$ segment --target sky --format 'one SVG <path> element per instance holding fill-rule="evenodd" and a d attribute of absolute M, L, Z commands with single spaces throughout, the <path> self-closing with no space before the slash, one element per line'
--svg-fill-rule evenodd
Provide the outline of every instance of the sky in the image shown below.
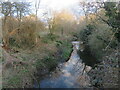
<path fill-rule="evenodd" d="M 58 11 L 58 12 L 64 9 L 65 9 L 73 13 L 77 12 L 78 8 L 79 7 L 77 7 L 80 0 L 41 0 L 40 5 L 40 7 L 38 11 L 38 15 L 41 17 L 43 13 L 47 12 L 48 10 L 50 14 L 50 11 Z M 34 13 L 35 9 L 34 6 L 36 1 L 39 1 L 37 0 L 29 0 L 29 2 L 32 2 L 32 6 L 33 6 L 32 10 Z"/>
<path fill-rule="evenodd" d="M 40 5 L 38 12 L 38 17 L 42 17 L 44 15 L 42 14 L 47 12 L 52 13 L 49 11 L 58 11 L 58 12 L 64 9 L 65 9 L 73 13 L 76 13 L 78 9 L 78 7 L 77 7 L 79 2 L 82 0 L 40 0 Z M 31 10 L 34 14 L 35 12 L 35 2 L 37 1 L 38 3 L 39 0 L 1 0 L 3 1 L 18 2 L 31 2 L 32 7 L 31 5 Z"/>
<path fill-rule="evenodd" d="M 60 11 L 64 9 L 68 10 L 69 11 L 75 15 L 78 16 L 83 15 L 83 12 L 79 5 L 79 3 L 85 1 L 83 2 L 89 1 L 87 2 L 101 1 L 107 1 L 105 0 L 40 0 L 41 2 L 40 3 L 40 7 L 38 11 L 39 18 L 40 17 L 42 17 L 42 14 L 46 12 L 47 10 L 50 11 Z M 32 11 L 34 12 L 35 11 L 34 6 L 36 1 L 40 1 L 38 0 L 26 0 L 28 2 L 32 2 L 33 7 Z M 24 1 L 25 1 L 25 0 L 21 0 Z"/>
<path fill-rule="evenodd" d="M 78 0 L 41 0 L 41 5 L 45 5 L 49 7 L 50 8 L 52 8 L 54 10 L 61 10 L 62 9 L 72 7 L 70 6 L 74 5 L 80 1 Z"/>
<path fill-rule="evenodd" d="M 80 9 L 79 2 L 86 1 L 88 1 L 86 0 L 40 0 L 40 5 L 38 12 L 38 16 L 41 17 L 42 17 L 44 12 L 45 14 L 48 10 L 50 14 L 50 11 L 60 11 L 64 9 L 68 10 L 69 11 L 77 16 L 80 16 L 78 15 L 82 14 L 82 9 Z M 31 2 L 32 8 L 31 6 L 31 10 L 34 14 L 35 12 L 35 2 L 37 1 L 38 3 L 39 0 L 1 0 L 3 1 L 18 2 Z M 97 0 L 87 0 L 89 1 L 95 1 Z"/>

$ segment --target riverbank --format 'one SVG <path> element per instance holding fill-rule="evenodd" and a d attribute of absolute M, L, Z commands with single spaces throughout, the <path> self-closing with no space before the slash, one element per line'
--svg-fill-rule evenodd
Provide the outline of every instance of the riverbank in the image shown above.
<path fill-rule="evenodd" d="M 24 87 L 22 88 L 33 87 L 37 88 L 39 87 L 38 84 L 42 83 L 40 87 L 47 87 L 46 84 L 47 81 L 51 86 L 57 83 L 57 84 L 62 83 L 63 88 L 64 87 L 81 87 L 95 87 L 100 88 L 98 87 L 109 88 L 111 85 L 111 88 L 118 87 L 118 69 L 119 71 L 118 62 L 118 49 L 112 51 L 114 52 L 110 55 L 103 57 L 103 61 L 96 64 L 95 62 L 93 63 L 97 65 L 95 66 L 93 65 L 92 60 L 92 59 L 96 59 L 91 57 L 89 52 L 86 54 L 84 50 L 81 52 L 80 59 L 78 54 L 78 56 L 76 56 L 78 52 L 74 49 L 76 49 L 80 46 L 73 47 L 73 52 L 72 52 L 71 42 L 67 42 L 67 43 L 60 46 L 56 46 L 57 50 L 57 53 L 53 53 L 52 56 L 49 53 L 50 56 L 46 58 L 46 55 L 40 59 L 37 55 L 39 54 L 40 55 L 38 51 L 38 53 L 32 52 L 25 52 L 10 54 L 7 52 L 3 50 L 4 55 L 3 64 L 4 66 L 3 71 L 4 69 L 3 75 L 4 73 L 3 82 L 3 87 L 6 88 L 10 88 L 17 87 L 15 88 Z M 65 86 L 65 83 L 63 84 L 64 79 L 66 79 L 62 77 L 64 76 L 68 78 L 69 78 L 67 83 L 72 81 L 70 81 L 69 80 L 75 81 L 73 80 L 77 80 L 77 85 L 75 82 L 67 84 L 69 86 Z M 63 50 L 69 50 L 71 51 L 65 51 L 68 52 L 66 56 L 63 57 L 63 54 L 64 53 L 59 53 Z M 90 65 L 87 66 L 85 62 L 87 62 L 86 59 L 91 63 L 94 68 L 90 67 Z M 51 83 L 47 77 L 52 78 L 50 77 L 54 78 L 52 82 L 54 83 Z M 70 70 L 73 68 L 72 73 L 72 78 Z M 73 79 L 73 76 L 78 77 L 77 79 Z M 75 59 L 79 59 L 81 60 L 79 61 L 74 61 Z M 50 60 L 50 62 L 45 62 L 48 60 Z M 66 68 L 69 71 L 67 72 L 66 73 Z M 56 78 L 59 78 L 59 80 L 54 79 Z M 57 87 L 61 86 L 61 85 L 57 85 Z M 38 58 L 35 57 L 37 56 Z M 64 64 L 59 64 L 62 63 Z M 85 69 L 83 68 L 86 67 Z M 9 77 L 8 75 L 9 72 Z M 64 49 L 63 48 L 64 45 Z M 65 53 L 64 54 L 65 55 L 66 55 Z M 71 54 L 71 58 L 70 56 Z M 36 85 L 37 83 L 37 87 Z"/>
<path fill-rule="evenodd" d="M 35 83 L 34 86 L 36 88 L 75 88 L 88 87 L 92 84 L 90 84 L 90 79 L 87 74 L 88 71 L 89 73 L 90 67 L 86 66 L 86 68 L 84 63 L 82 63 L 82 59 L 79 56 L 77 52 L 79 49 L 79 44 L 81 44 L 77 41 L 74 42 L 72 42 L 73 46 L 73 52 L 72 52 L 70 57 L 68 61 L 64 63 L 59 67 L 55 68 L 57 69 L 55 70 L 50 74 L 49 74 L 41 80 L 40 81 L 39 83 Z M 85 71 L 84 69 L 85 66 Z"/>
<path fill-rule="evenodd" d="M 117 47 L 113 49 L 114 48 L 109 49 L 106 54 L 105 52 L 104 55 L 102 58 L 96 59 L 95 56 L 94 56 L 90 53 L 92 53 L 90 50 L 90 48 L 86 47 L 85 46 L 83 51 L 78 50 L 80 51 L 78 52 L 80 56 L 81 57 L 83 62 L 87 65 L 92 67 L 92 69 L 87 73 L 90 78 L 90 82 L 92 87 L 99 88 L 117 88 L 118 90 L 119 86 L 119 59 L 120 53 L 119 55 L 120 50 L 118 49 L 120 48 L 118 45 Z"/>
<path fill-rule="evenodd" d="M 118 90 L 119 86 L 119 66 L 118 62 L 120 61 L 118 61 L 119 55 L 119 51 L 120 53 L 119 49 L 114 49 L 112 50 L 113 52 L 109 55 L 107 55 L 102 58 L 102 62 L 98 64 L 97 65 L 95 68 L 90 71 L 88 75 L 89 75 L 91 79 L 91 83 L 94 87 L 101 88 L 117 88 Z"/>
<path fill-rule="evenodd" d="M 3 48 L 3 55 L 2 59 L 3 67 L 3 83 L 2 81 L 3 88 L 32 88 L 35 81 L 38 82 L 42 76 L 46 75 L 56 68 L 56 67 L 59 63 L 66 62 L 68 59 L 72 51 L 72 45 L 69 40 L 59 41 L 61 40 L 55 40 L 53 41 L 49 41 L 49 45 L 48 43 L 41 42 L 40 46 L 35 47 L 30 50 L 26 49 L 27 50 L 22 50 L 18 49 L 19 52 L 13 52 L 5 51 Z"/>

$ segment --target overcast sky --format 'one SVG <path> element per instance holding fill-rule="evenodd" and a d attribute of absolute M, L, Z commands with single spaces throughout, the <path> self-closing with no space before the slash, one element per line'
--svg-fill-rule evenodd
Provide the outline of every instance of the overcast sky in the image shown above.
<path fill-rule="evenodd" d="M 41 17 L 43 14 L 44 13 L 48 11 L 60 11 L 64 9 L 68 10 L 69 11 L 74 14 L 74 13 L 78 14 L 79 12 L 78 7 L 78 3 L 83 0 L 40 0 L 40 8 L 39 8 L 38 12 L 38 16 Z M 38 1 L 39 1 L 39 0 L 0 0 L 3 1 L 18 2 L 31 2 L 32 7 L 31 5 L 31 10 L 34 14 L 35 12 L 35 2 Z"/>
<path fill-rule="evenodd" d="M 75 13 L 78 9 L 78 4 L 80 0 L 41 0 L 40 4 L 40 8 L 38 12 L 39 16 L 43 15 L 41 14 L 47 11 L 47 10 L 50 11 L 48 10 L 56 11 L 60 11 L 64 9 L 65 9 L 72 12 L 73 13 Z M 29 2 L 32 2 L 32 6 L 33 6 L 32 10 L 34 13 L 34 6 L 36 1 L 39 1 L 37 0 L 29 0 Z"/>
<path fill-rule="evenodd" d="M 53 10 L 54 11 L 60 11 L 64 9 L 68 10 L 69 11 L 74 14 L 80 16 L 78 15 L 82 14 L 82 8 L 81 10 L 78 4 L 80 3 L 78 2 L 87 1 L 87 0 L 40 0 L 41 2 L 40 3 L 40 7 L 38 11 L 38 15 L 40 18 L 43 14 L 44 13 L 47 11 Z M 32 6 L 31 9 L 34 14 L 35 10 L 35 7 L 34 9 L 35 3 L 36 1 L 40 1 L 38 0 L 0 0 L 3 1 L 17 2 L 21 2 L 19 1 L 24 2 L 31 2 Z M 90 1 L 97 1 L 95 0 L 89 0 Z"/>

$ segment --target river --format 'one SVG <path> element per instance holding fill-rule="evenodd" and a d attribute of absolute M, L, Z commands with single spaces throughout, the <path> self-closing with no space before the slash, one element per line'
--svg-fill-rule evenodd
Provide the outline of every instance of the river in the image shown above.
<path fill-rule="evenodd" d="M 40 88 L 73 88 L 88 87 L 90 86 L 90 79 L 88 75 L 87 74 L 88 70 L 89 72 L 91 68 L 90 66 L 86 66 L 85 68 L 85 64 L 82 61 L 82 60 L 78 54 L 77 51 L 79 50 L 80 42 L 76 41 L 74 41 L 72 42 L 73 46 L 73 50 L 70 57 L 68 61 L 64 63 L 59 65 L 54 72 L 53 72 L 48 76 L 44 78 L 44 79 L 40 81 L 39 85 L 37 84 L 34 85 L 35 88 L 39 88 L 37 87 L 40 86 Z"/>

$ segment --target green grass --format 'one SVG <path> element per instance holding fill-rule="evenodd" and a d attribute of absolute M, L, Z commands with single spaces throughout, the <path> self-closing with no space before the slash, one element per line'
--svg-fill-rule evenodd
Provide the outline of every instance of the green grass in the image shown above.
<path fill-rule="evenodd" d="M 41 68 L 44 72 L 44 70 L 48 71 L 47 73 L 54 70 L 60 62 L 66 62 L 64 61 L 68 60 L 72 50 L 72 46 L 71 42 L 66 40 L 67 39 L 63 40 L 62 39 L 57 37 L 57 36 L 52 35 L 48 35 L 47 37 L 45 36 L 40 39 L 47 41 L 45 40 L 48 40 L 48 43 L 46 43 L 40 42 L 38 46 L 37 46 L 31 50 L 25 49 L 26 50 L 21 49 L 20 48 L 19 53 L 12 53 L 12 55 L 13 55 L 19 60 L 26 62 L 29 65 L 21 65 L 18 63 L 15 62 L 12 64 L 17 65 L 17 64 L 20 65 L 15 68 L 12 68 L 11 66 L 10 71 L 8 68 L 4 73 L 5 77 L 4 75 L 3 80 L 5 82 L 4 85 L 5 89 L 6 87 L 10 88 L 8 87 L 14 88 L 14 87 L 16 88 L 21 87 L 24 85 L 21 83 L 25 83 L 27 82 L 32 84 L 31 81 L 33 80 L 33 76 L 30 75 L 33 74 L 38 71 L 39 73 L 39 70 L 42 74 Z M 10 73 L 10 75 L 7 74 Z"/>
<path fill-rule="evenodd" d="M 61 58 L 66 61 L 69 57 L 71 53 L 72 49 L 72 45 L 71 42 L 67 41 L 61 41 L 62 44 L 59 45 L 58 48 L 62 53 L 61 54 Z"/>
<path fill-rule="evenodd" d="M 41 60 L 39 59 L 36 61 L 35 66 L 38 68 L 48 68 L 46 69 L 51 70 L 56 67 L 57 63 L 57 61 L 53 56 L 49 55 L 50 56 L 45 57 L 42 59 Z"/>
<path fill-rule="evenodd" d="M 8 84 L 9 86 L 18 87 L 20 85 L 21 81 L 20 77 L 17 75 L 16 76 L 12 76 L 14 77 L 8 79 Z"/>
<path fill-rule="evenodd" d="M 36 67 L 40 69 L 41 68 L 46 68 L 51 71 L 53 69 L 57 66 L 59 62 L 66 62 L 64 61 L 68 60 L 72 50 L 72 44 L 68 41 L 55 41 L 56 43 L 55 42 L 57 49 L 57 51 L 55 52 L 48 52 L 50 51 L 46 52 L 48 54 L 41 59 L 37 59 L 34 65 Z"/>
<path fill-rule="evenodd" d="M 54 34 L 48 34 L 43 37 L 42 38 L 42 42 L 45 43 L 51 43 L 51 41 L 54 41 L 58 39 L 56 38 L 60 37 Z"/>

